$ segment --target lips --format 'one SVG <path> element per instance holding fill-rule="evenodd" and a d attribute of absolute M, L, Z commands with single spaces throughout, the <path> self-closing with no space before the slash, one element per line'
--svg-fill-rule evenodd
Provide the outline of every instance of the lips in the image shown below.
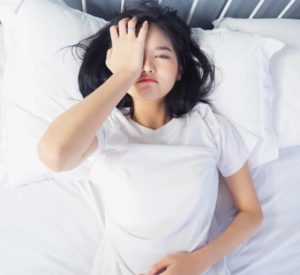
<path fill-rule="evenodd" d="M 156 83 L 157 81 L 155 79 L 148 77 L 142 77 L 144 78 L 140 78 L 137 83 L 144 82 Z"/>

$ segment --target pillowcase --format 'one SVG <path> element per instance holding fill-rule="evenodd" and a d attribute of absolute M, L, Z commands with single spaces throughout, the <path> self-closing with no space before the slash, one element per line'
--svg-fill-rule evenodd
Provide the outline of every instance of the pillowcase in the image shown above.
<path fill-rule="evenodd" d="M 108 22 L 107 21 L 68 7 L 62 0 L 25 0 L 15 14 L 11 13 L 3 17 L 5 40 L 5 47 L 7 54 L 7 63 L 5 69 L 3 92 L 5 103 L 4 118 L 5 152 L 8 165 L 8 180 L 5 187 L 12 187 L 39 181 L 47 178 L 59 175 L 77 179 L 81 176 L 85 179 L 89 176 L 90 162 L 85 162 L 75 169 L 64 172 L 56 172 L 52 171 L 42 163 L 37 154 L 37 143 L 51 122 L 61 113 L 83 98 L 78 89 L 77 78 L 81 62 L 73 57 L 70 48 L 59 50 L 66 46 L 76 43 L 80 40 L 95 33 Z M 243 95 L 236 90 L 235 97 L 223 95 L 223 108 L 220 112 L 229 118 L 239 112 L 230 110 L 240 106 L 240 101 L 247 97 L 249 106 L 246 110 L 254 110 L 260 115 L 255 118 L 260 126 L 262 121 L 260 107 L 255 98 L 262 98 L 261 86 L 255 96 L 249 96 L 249 89 L 244 89 L 248 92 Z M 246 116 L 240 114 L 233 122 L 240 132 L 250 153 L 261 138 L 260 127 L 254 128 L 253 114 L 249 111 Z M 260 52 L 268 51 L 264 55 L 270 57 L 275 51 L 275 43 L 278 49 L 283 44 L 270 39 L 269 42 L 261 43 L 263 48 Z M 221 46 L 214 49 L 224 53 L 218 55 L 223 57 L 223 61 L 227 62 L 225 57 L 229 48 L 224 46 L 225 52 Z M 259 75 L 262 68 L 250 66 L 256 72 L 251 72 L 251 76 Z M 238 51 L 240 42 L 236 39 L 236 44 L 232 44 L 238 49 L 230 51 L 231 55 Z M 221 34 L 217 32 L 208 40 L 213 44 L 217 43 L 213 38 Z M 228 66 L 223 66 L 226 71 L 225 75 L 229 75 L 232 69 Z M 268 160 L 272 157 L 268 156 L 259 158 L 260 162 Z M 252 50 L 240 47 L 241 56 L 248 54 L 242 50 Z M 255 166 L 261 164 L 254 158 L 251 165 Z M 257 62 L 257 66 L 267 65 L 267 61 Z M 254 42 L 250 45 L 258 47 Z M 242 68 L 246 68 L 248 64 L 244 64 Z M 258 54 L 253 56 L 258 59 Z M 263 99 L 259 104 L 264 104 Z M 245 73 L 250 73 L 246 69 Z M 240 116 L 244 120 L 239 120 Z M 197 33 L 201 32 L 198 28 Z"/>
<path fill-rule="evenodd" d="M 58 173 L 51 170 L 40 161 L 37 151 L 37 143 L 51 122 L 61 113 L 83 98 L 78 89 L 77 77 L 80 64 L 79 60 L 75 60 L 70 48 L 60 50 L 65 46 L 73 44 L 99 30 L 107 22 L 103 20 L 70 8 L 63 1 L 55 0 L 25 0 L 19 8 L 17 13 L 7 13 L 2 17 L 5 39 L 5 49 L 7 53 L 7 61 L 3 80 L 4 124 L 5 157 L 7 161 L 8 180 L 0 182 L 7 188 L 35 182 L 52 177 L 57 174 L 68 175 L 77 179 L 80 175 L 84 178 L 88 175 L 89 167 L 88 163 L 84 163 L 75 169 Z"/>
<path fill-rule="evenodd" d="M 7 13 L 17 12 L 16 11 L 20 5 L 22 0 L 1 0 L 0 7 L 0 151 L 2 158 L 0 156 L 0 162 L 4 162 L 3 157 L 2 151 L 3 143 L 2 145 L 3 131 L 3 117 L 2 112 L 3 114 L 3 108 L 2 103 L 3 105 L 3 100 L 1 99 L 2 91 L 2 82 L 4 70 L 4 66 L 6 57 L 5 58 L 4 44 L 3 25 L 2 27 L 1 18 Z"/>
<path fill-rule="evenodd" d="M 272 109 L 271 110 L 274 93 L 269 68 L 270 58 L 284 46 L 283 43 L 274 39 L 262 37 L 254 34 L 246 34 L 234 32 L 226 29 L 202 30 L 204 29 L 194 29 L 194 33 L 202 49 L 213 58 L 216 68 L 216 82 L 217 84 L 211 97 L 216 110 L 231 121 L 237 128 L 244 140 L 251 154 L 248 163 L 251 168 L 255 167 L 278 158 L 278 140 L 277 135 L 273 126 Z M 257 137 L 259 140 L 256 144 Z"/>
<path fill-rule="evenodd" d="M 225 18 L 222 20 L 214 20 L 213 25 L 217 28 L 226 28 L 235 31 L 252 34 L 255 33 L 264 36 L 280 40 L 286 45 L 282 51 L 274 56 L 271 63 L 271 73 L 275 91 L 273 112 L 274 118 L 274 123 L 279 139 L 279 148 L 300 145 L 300 126 L 299 122 L 300 114 L 300 110 L 298 101 L 299 97 L 299 82 L 300 60 L 300 20 L 294 19 L 243 19 Z"/>
<path fill-rule="evenodd" d="M 0 182 L 6 180 L 6 173 L 7 173 L 6 169 L 6 165 L 4 157 L 4 150 L 2 140 L 3 133 L 2 135 L 3 129 L 2 131 L 3 123 L 3 118 L 2 111 L 3 113 L 3 108 L 2 106 L 3 102 L 1 98 L 2 86 L 2 81 L 4 66 L 5 60 L 5 56 L 3 38 L 3 29 L 1 23 L 0 26 Z"/>
<path fill-rule="evenodd" d="M 4 68 L 5 60 L 5 55 L 3 37 L 3 29 L 1 23 L 0 26 L 0 150 L 1 152 L 1 148 L 2 136 L 3 136 L 2 131 L 3 119 L 2 115 L 3 109 L 2 105 L 3 101 L 1 100 L 2 88 L 2 81 Z"/>
<path fill-rule="evenodd" d="M 23 0 L 1 0 L 0 5 L 0 23 L 2 18 L 8 13 L 13 13 L 17 12 L 18 9 L 22 3 Z"/>

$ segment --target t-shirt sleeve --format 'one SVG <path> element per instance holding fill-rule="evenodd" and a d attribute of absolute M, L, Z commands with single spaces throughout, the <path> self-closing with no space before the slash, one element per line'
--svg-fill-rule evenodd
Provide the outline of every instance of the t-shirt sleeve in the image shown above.
<path fill-rule="evenodd" d="M 105 135 L 104 124 L 107 123 L 105 120 L 101 128 L 97 130 L 96 136 L 98 141 L 98 145 L 96 149 L 92 154 L 87 157 L 87 160 L 91 162 L 94 162 L 104 149 L 105 145 Z M 66 109 L 70 108 L 81 101 L 82 101 L 83 98 L 82 97 L 78 92 L 77 97 L 71 97 L 64 101 L 64 105 Z"/>
<path fill-rule="evenodd" d="M 98 141 L 98 145 L 96 150 L 87 158 L 89 162 L 94 162 L 100 154 L 101 154 L 105 147 L 105 134 L 104 127 L 102 127 L 97 131 L 96 136 Z"/>
<path fill-rule="evenodd" d="M 227 177 L 232 175 L 238 171 L 242 167 L 249 157 L 249 153 L 245 144 L 241 136 L 238 131 L 235 127 L 228 119 L 221 115 L 215 114 L 219 124 L 219 132 L 216 140 L 219 154 L 218 156 L 217 167 L 223 176 L 223 177 Z"/>
<path fill-rule="evenodd" d="M 108 140 L 111 136 L 112 133 L 114 133 L 114 129 L 119 127 L 116 126 L 119 125 L 119 116 L 121 115 L 121 111 L 116 107 L 114 107 L 111 112 L 104 121 L 102 125 L 98 130 L 96 134 L 96 135 L 98 142 L 98 146 L 96 150 L 87 158 L 90 162 L 93 162 L 100 157 L 107 146 L 108 142 Z"/>

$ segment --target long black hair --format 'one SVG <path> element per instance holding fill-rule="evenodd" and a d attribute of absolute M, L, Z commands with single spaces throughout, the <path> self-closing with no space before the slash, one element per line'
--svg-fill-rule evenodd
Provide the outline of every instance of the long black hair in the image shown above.
<path fill-rule="evenodd" d="M 107 50 L 112 47 L 109 29 L 112 25 L 118 25 L 119 20 L 126 17 L 131 18 L 136 15 L 137 19 L 136 30 L 138 32 L 143 22 L 147 20 L 149 24 L 153 23 L 169 37 L 175 50 L 179 64 L 182 68 L 181 79 L 176 82 L 170 92 L 166 95 L 165 99 L 168 115 L 171 117 L 180 117 L 190 111 L 198 102 L 202 102 L 211 105 L 208 96 L 212 90 L 215 78 L 215 68 L 211 59 L 202 51 L 197 43 L 193 39 L 191 29 L 177 14 L 177 11 L 169 7 L 162 7 L 155 1 L 141 1 L 129 4 L 125 6 L 122 12 L 116 14 L 106 25 L 93 35 L 86 38 L 71 46 L 72 48 L 83 50 L 81 56 L 77 55 L 82 61 L 78 77 L 79 89 L 83 97 L 88 96 L 107 80 L 112 74 L 105 64 Z M 129 113 L 132 114 L 134 110 L 132 97 L 127 93 L 116 106 L 119 110 L 125 107 L 129 107 Z"/>

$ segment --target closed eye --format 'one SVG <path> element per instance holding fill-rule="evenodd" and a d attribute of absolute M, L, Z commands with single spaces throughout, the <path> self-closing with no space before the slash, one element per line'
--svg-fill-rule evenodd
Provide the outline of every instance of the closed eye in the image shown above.
<path fill-rule="evenodd" d="M 158 57 L 168 59 L 171 57 L 164 55 L 158 55 L 160 56 L 155 56 Z"/>

